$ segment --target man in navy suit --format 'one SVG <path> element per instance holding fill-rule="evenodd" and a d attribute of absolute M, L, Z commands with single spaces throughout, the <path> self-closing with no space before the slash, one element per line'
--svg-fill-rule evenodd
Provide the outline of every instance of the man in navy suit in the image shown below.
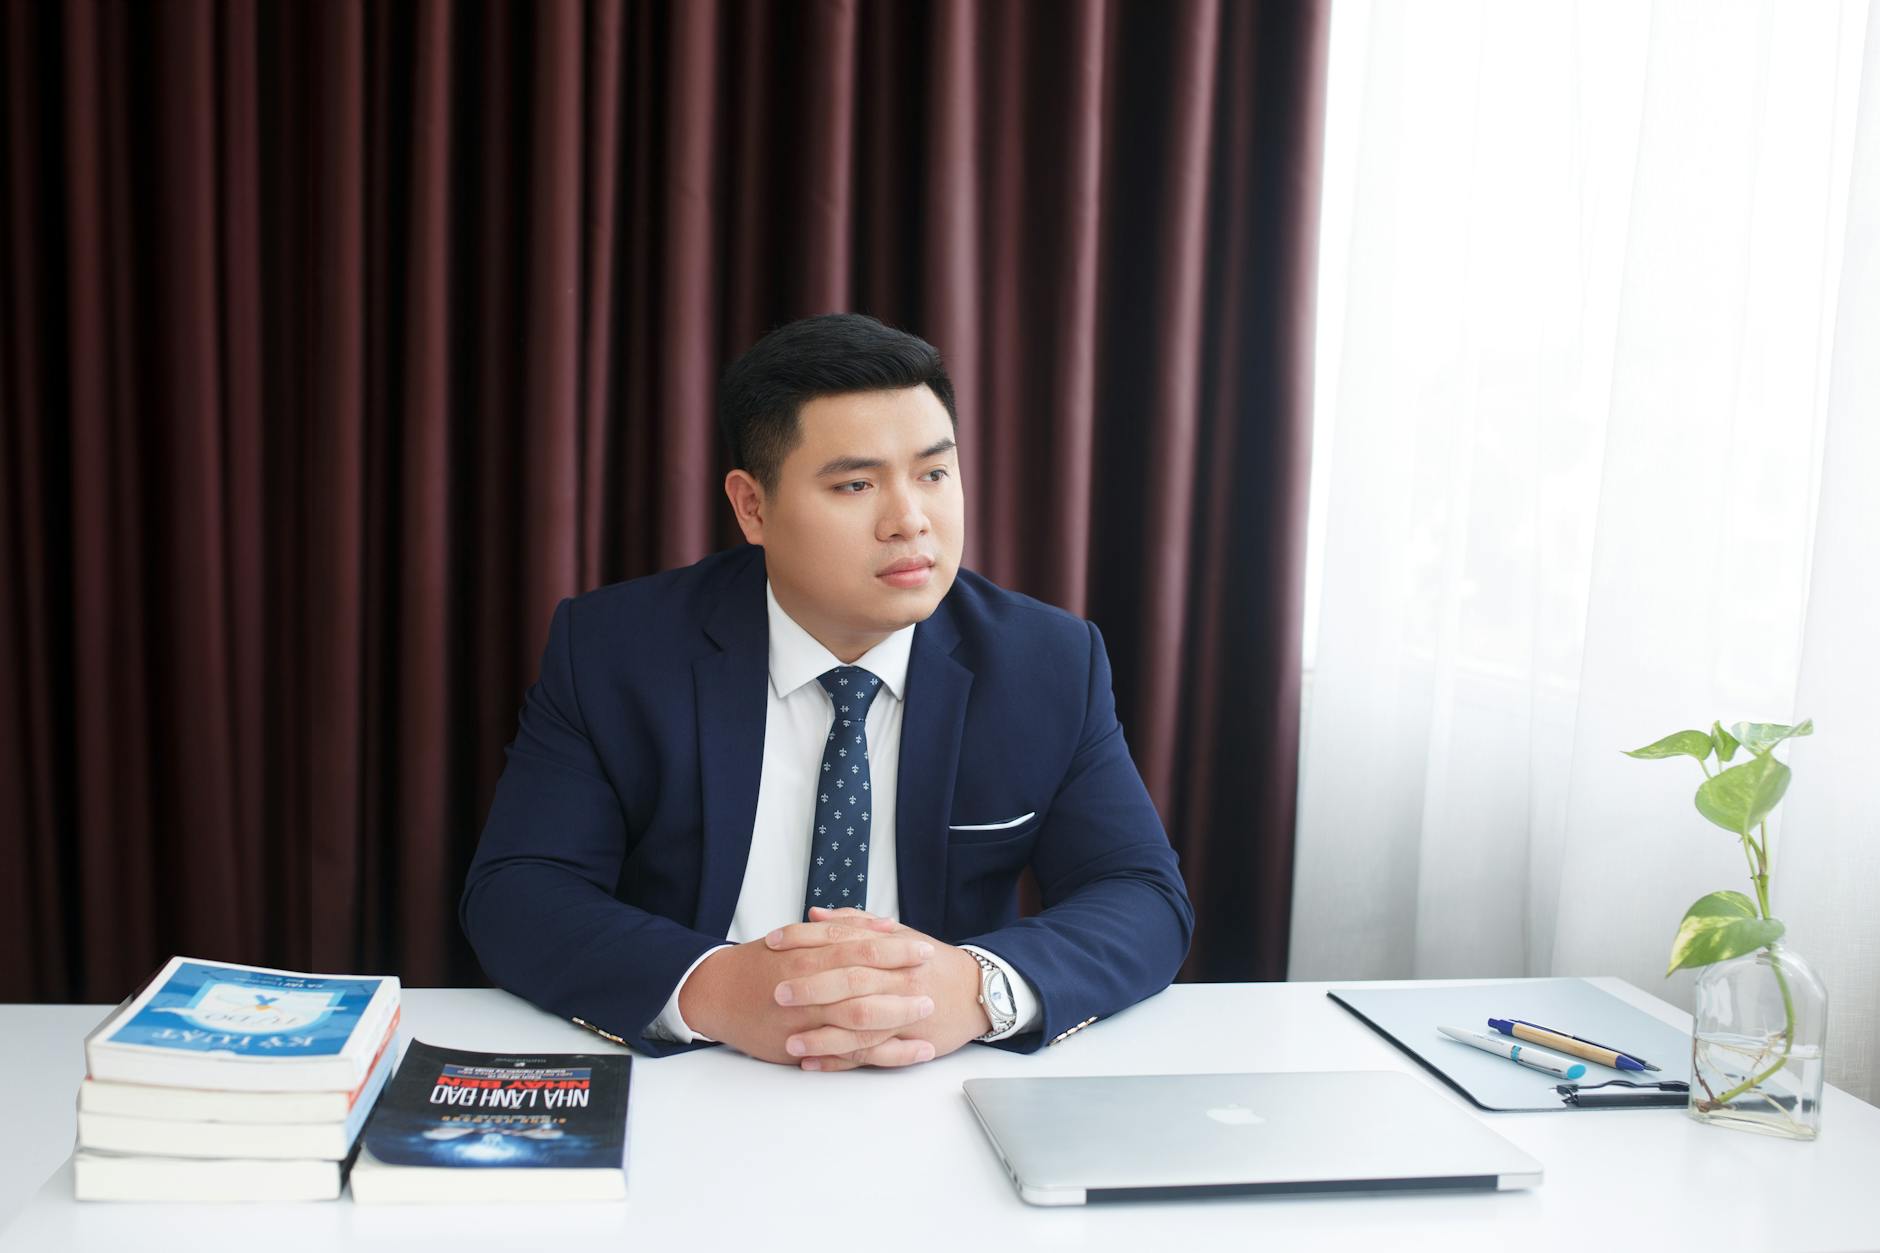
<path fill-rule="evenodd" d="M 922 340 L 858 315 L 826 315 L 773 330 L 727 370 L 718 415 L 736 461 L 724 487 L 748 544 L 680 569 L 600 589 L 559 604 L 461 900 L 461 923 L 490 976 L 533 1003 L 655 1056 L 720 1041 L 757 1058 L 821 1070 L 920 1063 L 976 1040 L 1030 1052 L 1167 987 L 1187 953 L 1194 919 L 1175 856 L 1123 741 L 1103 641 L 1093 625 L 959 569 L 964 523 L 952 387 L 937 352 Z M 1041 890 L 1042 913 L 1018 917 L 1018 877 L 1029 865 Z"/>

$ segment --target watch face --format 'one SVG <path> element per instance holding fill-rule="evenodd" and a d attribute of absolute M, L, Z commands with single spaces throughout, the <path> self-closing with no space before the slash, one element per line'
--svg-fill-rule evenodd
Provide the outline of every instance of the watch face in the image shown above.
<path fill-rule="evenodd" d="M 1009 1018 L 1015 1016 L 1015 1007 L 1008 980 L 1003 971 L 995 971 L 989 981 L 988 1002 L 991 1009 L 1001 1018 Z"/>

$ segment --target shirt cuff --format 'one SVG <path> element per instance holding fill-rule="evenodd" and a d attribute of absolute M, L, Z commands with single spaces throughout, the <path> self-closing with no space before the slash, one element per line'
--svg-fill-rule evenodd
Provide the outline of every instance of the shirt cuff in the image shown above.
<path fill-rule="evenodd" d="M 712 947 L 694 961 L 677 984 L 661 1013 L 648 1028 L 648 1034 L 674 1043 L 687 1044 L 695 1042 L 716 1043 L 716 1041 L 693 1030 L 687 1025 L 680 1011 L 680 997 L 684 986 L 698 966 L 722 947 L 731 947 L 727 944 Z"/>
<path fill-rule="evenodd" d="M 998 955 L 976 945 L 961 945 L 964 950 L 984 957 L 1000 968 L 1006 975 L 1012 992 L 1016 1014 L 1015 1021 L 1009 1028 L 994 1035 L 979 1038 L 984 1042 L 996 1042 L 1037 1028 L 1042 1013 L 1039 999 L 1031 985 Z"/>

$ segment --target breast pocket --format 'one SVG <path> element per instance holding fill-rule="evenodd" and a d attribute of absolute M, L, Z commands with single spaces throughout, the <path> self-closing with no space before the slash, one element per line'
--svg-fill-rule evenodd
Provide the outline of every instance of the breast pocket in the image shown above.
<path fill-rule="evenodd" d="M 1015 805 L 955 810 L 954 816 L 965 820 L 948 825 L 946 921 L 945 935 L 970 935 L 996 929 L 1017 917 L 1019 878 L 1030 860 L 1042 825 L 1042 814 Z"/>
<path fill-rule="evenodd" d="M 1040 817 L 1039 812 L 1031 811 L 1007 818 L 983 822 L 949 824 L 949 842 L 956 846 L 964 844 L 992 844 L 1021 839 L 1030 834 L 1038 825 Z"/>

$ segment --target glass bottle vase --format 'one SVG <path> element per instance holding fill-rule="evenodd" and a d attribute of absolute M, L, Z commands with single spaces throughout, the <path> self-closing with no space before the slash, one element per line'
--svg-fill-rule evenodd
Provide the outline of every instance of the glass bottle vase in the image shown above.
<path fill-rule="evenodd" d="M 1702 968 L 1695 982 L 1692 1067 L 1689 1114 L 1702 1122 L 1810 1141 L 1818 1135 L 1823 1084 L 1827 994 L 1812 968 L 1793 950 L 1774 942 L 1754 952 Z"/>

